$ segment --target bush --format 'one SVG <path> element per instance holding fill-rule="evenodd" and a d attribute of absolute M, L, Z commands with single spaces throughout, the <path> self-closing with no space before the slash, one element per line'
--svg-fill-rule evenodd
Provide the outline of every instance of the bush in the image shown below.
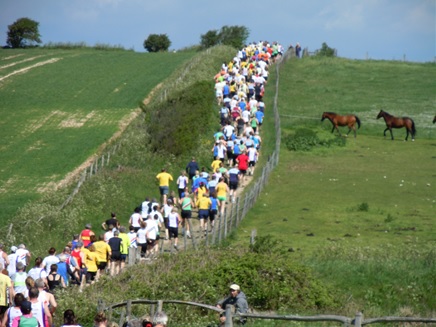
<path fill-rule="evenodd" d="M 60 308 L 74 307 L 82 325 L 92 324 L 91 320 L 97 309 L 88 303 L 98 303 L 98 299 L 109 305 L 132 299 L 179 300 L 215 305 L 221 298 L 227 297 L 229 284 L 238 283 L 246 295 L 251 309 L 265 311 L 269 310 L 287 312 L 307 310 L 327 310 L 337 308 L 338 304 L 330 287 L 322 283 L 313 276 L 311 270 L 291 258 L 292 254 L 275 250 L 270 253 L 255 253 L 242 248 L 227 248 L 225 249 L 204 249 L 195 253 L 181 252 L 176 255 L 163 255 L 151 265 L 139 264 L 129 268 L 117 278 L 103 278 L 97 283 L 85 289 L 82 298 L 87 301 L 77 301 L 75 295 L 76 289 L 69 289 L 67 294 L 58 300 Z M 164 309 L 171 317 L 171 324 L 175 326 L 190 326 L 194 321 L 203 325 L 216 319 L 216 313 L 193 307 L 186 311 L 186 306 L 165 304 Z M 141 316 L 147 311 L 143 308 Z"/>
<path fill-rule="evenodd" d="M 286 135 L 285 139 L 285 143 L 288 149 L 292 151 L 307 151 L 311 150 L 315 146 L 317 146 L 320 142 L 320 140 L 314 131 L 306 128 L 296 130 L 295 134 Z"/>
<path fill-rule="evenodd" d="M 208 81 L 199 81 L 190 87 L 189 93 L 185 90 L 179 92 L 174 95 L 166 102 L 158 106 L 150 113 L 147 125 L 147 129 L 152 137 L 150 139 L 150 144 L 152 151 L 166 153 L 178 156 L 185 153 L 190 153 L 198 147 L 199 137 L 205 135 L 213 135 L 212 130 L 214 118 L 216 114 L 213 109 L 213 84 Z"/>
<path fill-rule="evenodd" d="M 290 134 L 284 137 L 284 143 L 290 151 L 309 151 L 316 147 L 346 146 L 346 139 L 341 137 L 337 137 L 327 140 L 323 140 L 318 137 L 316 132 L 310 129 L 306 128 L 301 128 L 296 130 L 295 134 Z"/>

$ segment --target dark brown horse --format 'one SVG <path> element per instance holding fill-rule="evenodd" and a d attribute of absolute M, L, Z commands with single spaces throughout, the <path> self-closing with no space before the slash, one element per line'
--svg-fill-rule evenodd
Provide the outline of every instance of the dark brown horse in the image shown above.
<path fill-rule="evenodd" d="M 384 131 L 384 135 L 386 138 L 386 131 L 389 130 L 391 135 L 391 139 L 394 140 L 393 134 L 392 132 L 392 128 L 401 128 L 405 127 L 407 131 L 406 137 L 405 139 L 407 142 L 410 133 L 413 141 L 416 134 L 415 124 L 413 120 L 411 118 L 407 117 L 395 117 L 386 112 L 382 110 L 378 113 L 377 119 L 383 117 L 385 121 L 387 127 Z"/>
<path fill-rule="evenodd" d="M 348 126 L 349 129 L 346 135 L 348 135 L 352 129 L 354 132 L 354 137 L 356 137 L 356 129 L 355 124 L 357 123 L 359 129 L 361 124 L 361 123 L 359 118 L 355 115 L 346 115 L 342 116 L 332 112 L 324 112 L 322 116 L 321 121 L 323 121 L 327 118 L 333 124 L 332 133 L 333 133 L 335 129 L 338 131 L 339 135 L 341 135 L 340 130 L 339 132 L 338 126 Z"/>

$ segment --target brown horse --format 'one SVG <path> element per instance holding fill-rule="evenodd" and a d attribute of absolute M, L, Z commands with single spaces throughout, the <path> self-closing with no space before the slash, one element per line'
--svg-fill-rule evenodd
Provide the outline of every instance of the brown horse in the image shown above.
<path fill-rule="evenodd" d="M 413 120 L 411 118 L 407 117 L 395 117 L 386 112 L 382 110 L 378 113 L 377 119 L 383 117 L 385 121 L 387 127 L 384 131 L 384 135 L 386 138 L 386 131 L 389 130 L 391 135 L 391 139 L 394 140 L 393 134 L 392 132 L 392 128 L 400 128 L 405 127 L 407 131 L 406 137 L 405 139 L 407 142 L 410 133 L 413 141 L 416 134 L 415 124 Z"/>
<path fill-rule="evenodd" d="M 346 115 L 342 116 L 332 112 L 324 112 L 322 116 L 321 121 L 324 121 L 324 119 L 328 118 L 333 125 L 332 132 L 333 133 L 335 129 L 337 130 L 340 136 L 341 136 L 341 134 L 338 128 L 338 126 L 348 126 L 349 129 L 346 135 L 348 135 L 352 129 L 354 132 L 354 137 L 356 137 L 356 129 L 355 124 L 357 123 L 359 129 L 361 124 L 361 123 L 359 118 L 355 115 Z"/>

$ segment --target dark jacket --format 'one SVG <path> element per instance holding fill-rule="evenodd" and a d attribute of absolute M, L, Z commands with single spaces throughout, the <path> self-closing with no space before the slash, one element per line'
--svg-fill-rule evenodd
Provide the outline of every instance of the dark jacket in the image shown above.
<path fill-rule="evenodd" d="M 186 168 L 186 172 L 190 175 L 195 175 L 196 170 L 200 170 L 200 169 L 197 162 L 195 161 L 191 161 L 187 164 Z"/>
<path fill-rule="evenodd" d="M 227 304 L 235 306 L 235 309 L 236 313 L 247 313 L 248 311 L 248 305 L 245 294 L 244 294 L 241 290 L 235 298 L 231 296 L 218 302 L 218 305 L 220 305 L 222 309 L 226 309 Z M 245 323 L 246 319 L 242 318 L 238 321 L 241 323 Z"/>

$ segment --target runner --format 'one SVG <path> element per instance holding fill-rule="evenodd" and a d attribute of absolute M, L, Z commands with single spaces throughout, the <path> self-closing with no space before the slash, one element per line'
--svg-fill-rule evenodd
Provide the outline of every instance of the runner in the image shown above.
<path fill-rule="evenodd" d="M 173 177 L 167 172 L 165 168 L 162 168 L 161 173 L 159 173 L 156 177 L 157 180 L 159 184 L 159 188 L 161 197 L 161 203 L 164 204 L 166 203 L 167 196 L 169 193 L 169 186 L 171 181 L 173 181 Z"/>
<path fill-rule="evenodd" d="M 212 202 L 208 195 L 208 192 L 204 192 L 200 197 L 199 195 L 196 205 L 198 208 L 198 218 L 200 221 L 200 232 L 203 231 L 206 235 L 207 233 L 207 220 L 209 216 L 209 213 Z"/>
<path fill-rule="evenodd" d="M 191 236 L 189 224 L 188 219 L 192 218 L 192 207 L 194 207 L 194 204 L 192 199 L 190 196 L 189 191 L 185 191 L 184 196 L 185 197 L 181 198 L 179 203 L 181 207 L 182 229 L 182 235 L 184 236 L 185 230 L 186 232 L 186 236 L 191 239 Z"/>
<path fill-rule="evenodd" d="M 216 187 L 217 198 L 218 202 L 219 212 L 219 216 L 222 217 L 224 216 L 224 212 L 228 193 L 229 193 L 229 189 L 228 185 L 224 182 L 224 178 L 220 177 L 219 181 Z"/>

